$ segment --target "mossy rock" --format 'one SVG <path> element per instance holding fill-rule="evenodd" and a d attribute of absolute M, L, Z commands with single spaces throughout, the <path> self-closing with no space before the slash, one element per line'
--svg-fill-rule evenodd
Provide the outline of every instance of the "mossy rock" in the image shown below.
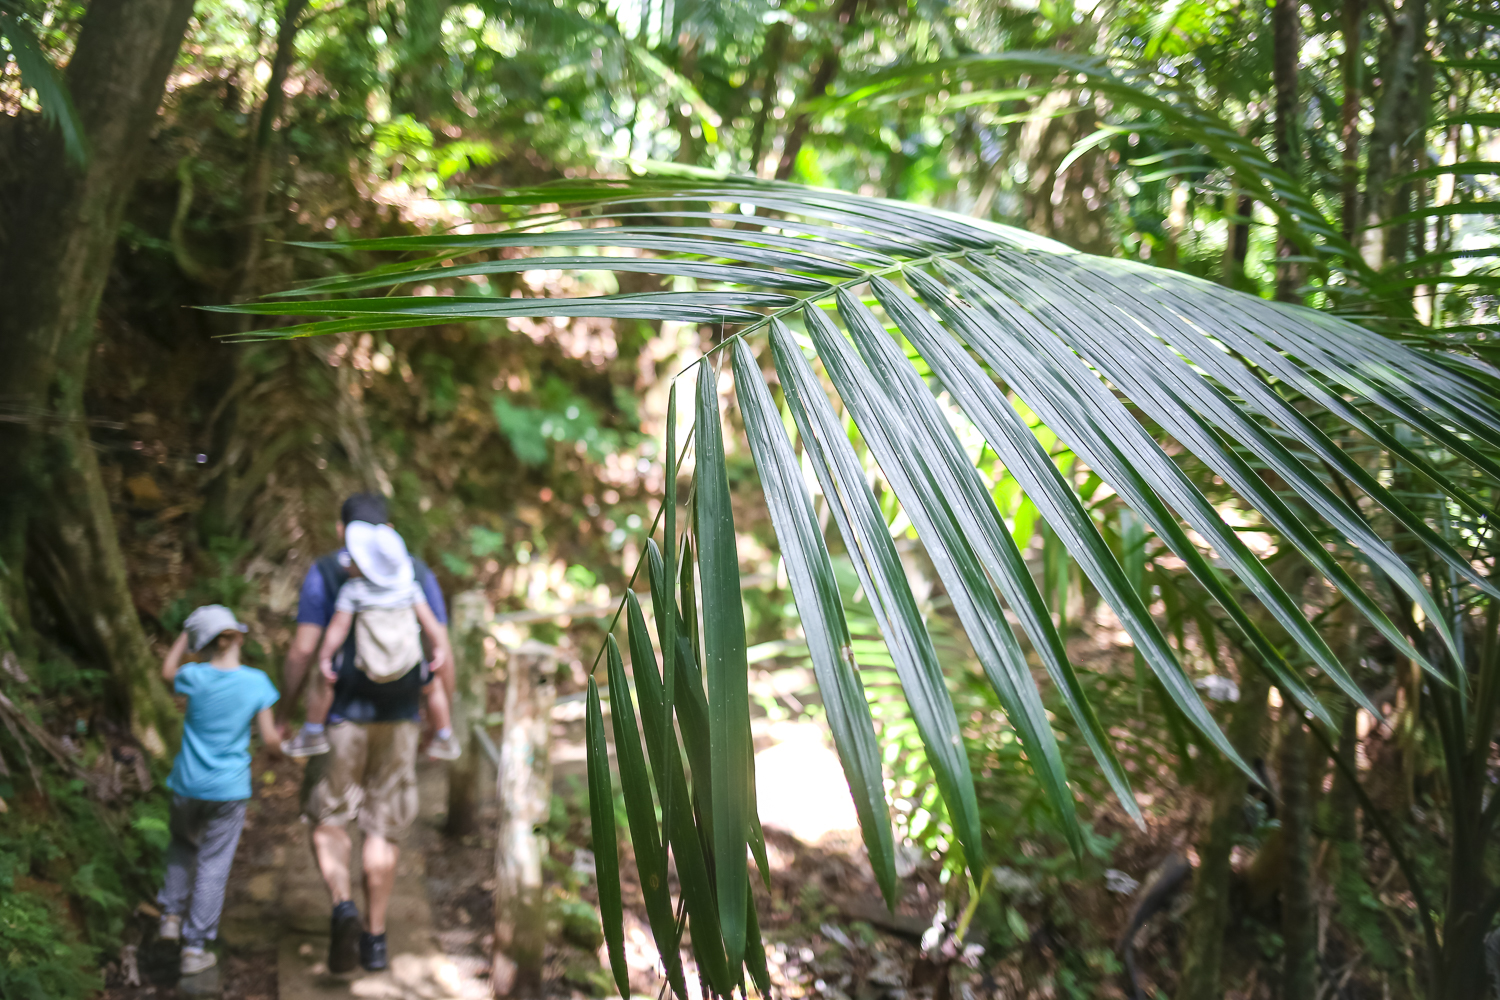
<path fill-rule="evenodd" d="M 589 951 L 596 951 L 604 941 L 602 928 L 598 915 L 592 906 L 579 900 L 570 900 L 559 906 L 560 931 L 563 938 L 571 944 Z"/>
<path fill-rule="evenodd" d="M 615 983 L 609 973 L 595 962 L 580 960 L 568 964 L 563 972 L 562 979 L 564 983 L 590 996 L 601 997 L 607 996 L 616 991 Z"/>

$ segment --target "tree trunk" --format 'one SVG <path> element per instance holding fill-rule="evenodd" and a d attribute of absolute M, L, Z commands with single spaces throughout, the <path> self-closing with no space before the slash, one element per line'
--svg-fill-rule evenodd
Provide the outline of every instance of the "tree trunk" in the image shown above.
<path fill-rule="evenodd" d="M 545 928 L 542 912 L 542 861 L 546 843 L 537 830 L 549 818 L 551 797 L 550 718 L 555 699 L 555 651 L 549 646 L 528 643 L 509 652 L 497 792 L 500 813 L 496 844 L 495 928 L 491 982 L 496 997 L 540 997 Z"/>
<path fill-rule="evenodd" d="M 1473 677 L 1480 695 L 1468 710 L 1472 736 L 1464 734 L 1464 707 L 1456 692 L 1429 687 L 1432 714 L 1448 722 L 1444 728 L 1457 734 L 1446 753 L 1449 790 L 1448 816 L 1450 835 L 1446 893 L 1440 954 L 1432 964 L 1436 976 L 1431 996 L 1480 996 L 1493 989 L 1500 996 L 1500 980 L 1486 985 L 1487 945 L 1500 901 L 1500 890 L 1492 880 L 1486 858 L 1494 839 L 1493 826 L 1486 822 L 1486 793 L 1494 745 L 1494 680 L 1500 661 L 1496 630 L 1500 625 L 1500 611 L 1491 606 L 1479 655 L 1472 660 L 1478 671 Z"/>
<path fill-rule="evenodd" d="M 231 299 L 239 303 L 255 297 L 260 287 L 259 275 L 267 217 L 267 206 L 274 164 L 275 126 L 285 105 L 285 84 L 295 59 L 295 41 L 310 0 L 288 0 L 278 23 L 277 40 L 264 97 L 249 138 L 248 163 L 245 175 L 244 245 Z M 224 461 L 238 432 L 240 384 L 238 378 L 245 345 L 223 344 L 223 370 L 216 378 L 224 398 L 213 421 L 208 450 L 215 473 L 206 485 L 204 503 L 197 520 L 198 536 L 204 544 L 216 536 L 235 533 L 244 505 L 235 503 L 235 463 Z M 248 315 L 233 317 L 233 331 L 242 333 L 250 329 L 254 318 Z"/>
<path fill-rule="evenodd" d="M 1273 45 L 1274 125 L 1274 154 L 1277 167 L 1294 177 L 1299 173 L 1296 149 L 1297 116 L 1299 112 L 1298 79 L 1300 56 L 1299 4 L 1294 0 L 1275 0 L 1272 12 Z M 1290 239 L 1283 226 L 1278 236 L 1275 298 L 1280 301 L 1295 302 L 1301 300 L 1297 292 L 1302 280 L 1302 267 L 1284 259 L 1297 253 L 1296 244 Z"/>
<path fill-rule="evenodd" d="M 801 103 L 805 104 L 823 97 L 836 76 L 840 67 L 843 41 L 842 37 L 826 50 L 820 59 Z M 795 169 L 795 162 L 811 125 L 811 115 L 804 111 L 797 115 L 787 136 L 780 161 L 774 175 L 776 180 L 787 180 Z M 849 29 L 853 23 L 859 0 L 843 0 L 834 17 L 842 29 L 842 35 L 847 36 Z"/>
<path fill-rule="evenodd" d="M 764 73 L 759 91 L 761 106 L 757 111 L 751 137 L 748 172 L 756 177 L 760 175 L 767 121 L 778 102 L 778 78 L 785 54 L 785 48 L 790 28 L 785 22 L 778 22 L 768 30 L 763 55 Z"/>
<path fill-rule="evenodd" d="M 1391 23 L 1392 39 L 1389 58 L 1382 72 L 1382 89 L 1368 143 L 1365 191 L 1361 201 L 1363 238 L 1361 252 L 1367 265 L 1378 270 L 1384 265 L 1387 255 L 1386 230 L 1380 225 L 1388 215 L 1391 200 L 1386 191 L 1402 140 L 1401 131 L 1404 107 L 1417 82 L 1417 59 L 1424 46 L 1427 21 L 1425 0 L 1407 0 Z"/>
<path fill-rule="evenodd" d="M 449 837 L 461 837 L 477 832 L 480 809 L 483 797 L 481 783 L 485 770 L 481 760 L 482 752 L 473 736 L 474 727 L 482 722 L 486 709 L 486 687 L 487 673 L 484 652 L 485 625 L 492 617 L 483 590 L 470 590 L 457 595 L 453 601 L 450 630 L 455 657 L 454 669 L 457 683 L 451 708 L 452 728 L 463 749 L 462 756 L 448 765 L 448 804 L 445 832 Z"/>
<path fill-rule="evenodd" d="M 1226 196 L 1226 211 L 1230 214 L 1228 235 L 1224 252 L 1221 283 L 1230 288 L 1244 289 L 1246 283 L 1245 266 L 1248 254 L 1250 221 L 1254 203 L 1250 196 L 1233 192 Z"/>
<path fill-rule="evenodd" d="M 1317 916 L 1312 890 L 1312 811 L 1309 791 L 1307 734 L 1299 711 L 1284 692 L 1287 721 L 1282 737 L 1280 766 L 1283 801 L 1282 820 L 1285 865 L 1281 899 L 1284 957 L 1281 1000 L 1315 1000 L 1317 981 Z"/>
<path fill-rule="evenodd" d="M 1341 67 L 1343 98 L 1341 109 L 1341 128 L 1342 156 L 1341 227 L 1344 238 L 1352 243 L 1356 233 L 1359 215 L 1358 162 L 1359 133 L 1358 122 L 1361 95 L 1364 0 L 1344 0 L 1342 15 L 1342 32 L 1345 49 Z"/>
<path fill-rule="evenodd" d="M 1086 252 L 1109 255 L 1116 244 L 1105 205 L 1110 181 L 1106 162 L 1100 150 L 1092 150 L 1071 163 L 1065 172 L 1058 173 L 1057 167 L 1079 141 L 1094 129 L 1094 116 L 1079 104 L 1080 92 L 1071 85 L 1070 78 L 1060 77 L 1038 104 L 1035 117 L 1022 127 L 1019 140 L 1019 155 L 1024 159 L 1027 173 L 1026 200 L 1027 228 L 1036 234 L 1055 239 Z"/>
<path fill-rule="evenodd" d="M 165 86 L 192 12 L 193 0 L 93 0 L 85 16 L 66 78 L 93 155 L 81 169 L 67 163 L 59 135 L 32 116 L 6 123 L 0 137 L 0 159 L 7 174 L 0 197 L 0 269 L 7 283 L 6 305 L 0 312 L 0 399 L 15 418 L 0 424 L 0 448 L 10 459 L 13 477 L 0 508 L 0 559 L 10 568 L 3 601 L 13 607 L 30 596 L 41 600 L 61 643 L 112 674 L 112 711 L 130 719 L 150 751 L 162 753 L 176 714 L 165 687 L 156 679 L 150 651 L 128 588 L 123 560 L 83 406 L 83 390 L 95 335 L 95 316 L 114 253 L 116 235 Z"/>
<path fill-rule="evenodd" d="M 1214 784 L 1212 813 L 1207 836 L 1199 847 L 1200 864 L 1195 877 L 1193 905 L 1187 916 L 1182 971 L 1175 1000 L 1222 1000 L 1224 993 L 1220 986 L 1223 945 L 1229 921 L 1231 858 L 1233 846 L 1244 827 L 1246 785 L 1238 769 L 1222 761 L 1211 773 Z M 1241 696 L 1233 711 L 1228 734 L 1237 751 L 1248 760 L 1263 755 L 1261 746 L 1269 685 L 1263 672 L 1249 667 L 1243 672 Z"/>

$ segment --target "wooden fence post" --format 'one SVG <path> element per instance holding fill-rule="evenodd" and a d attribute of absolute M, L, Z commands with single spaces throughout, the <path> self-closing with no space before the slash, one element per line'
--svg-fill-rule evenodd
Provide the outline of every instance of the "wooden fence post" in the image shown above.
<path fill-rule="evenodd" d="M 492 616 L 484 591 L 471 589 L 455 596 L 450 621 L 456 685 L 451 707 L 451 726 L 463 750 L 462 756 L 448 765 L 448 807 L 444 833 L 452 838 L 477 833 L 485 770 L 481 760 L 482 752 L 473 737 L 473 727 L 481 722 L 486 712 L 486 682 L 488 678 L 484 652 L 485 626 Z"/>
<path fill-rule="evenodd" d="M 528 642 L 509 650 L 502 736 L 500 744 L 497 789 L 499 820 L 496 842 L 496 919 L 491 983 L 496 997 L 538 997 L 541 993 L 541 976 L 545 938 L 545 920 L 542 905 L 542 860 L 546 845 L 540 829 L 549 817 L 551 796 L 550 719 L 556 696 L 556 649 L 540 643 Z"/>

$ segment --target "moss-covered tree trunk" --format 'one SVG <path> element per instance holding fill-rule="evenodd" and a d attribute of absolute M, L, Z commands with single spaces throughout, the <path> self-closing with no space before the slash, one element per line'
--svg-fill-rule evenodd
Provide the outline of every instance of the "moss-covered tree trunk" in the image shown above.
<path fill-rule="evenodd" d="M 1281 993 L 1283 1000 L 1314 1000 L 1317 984 L 1317 921 L 1312 882 L 1312 808 L 1309 786 L 1308 737 L 1300 714 L 1284 691 L 1287 718 L 1281 744 L 1280 772 L 1283 803 L 1282 820 L 1285 866 L 1283 874 L 1281 900 L 1281 924 L 1285 949 Z"/>
<path fill-rule="evenodd" d="M 0 422 L 0 450 L 6 457 L 11 479 L 0 502 L 0 558 L 4 565 L 3 600 L 15 623 L 7 641 L 22 648 L 31 644 L 22 630 L 45 623 L 58 644 L 111 673 L 114 712 L 130 718 L 150 749 L 160 752 L 172 707 L 165 688 L 154 677 L 148 646 L 128 588 L 122 556 L 83 405 L 83 392 L 95 337 L 96 312 L 109 270 L 122 214 L 152 129 L 162 94 L 192 12 L 193 0 L 92 0 L 65 76 L 92 153 L 82 168 L 65 160 L 59 134 L 34 116 L 13 117 L 0 126 L 0 273 L 5 274 L 5 305 L 0 310 L 0 396 L 11 419 Z"/>

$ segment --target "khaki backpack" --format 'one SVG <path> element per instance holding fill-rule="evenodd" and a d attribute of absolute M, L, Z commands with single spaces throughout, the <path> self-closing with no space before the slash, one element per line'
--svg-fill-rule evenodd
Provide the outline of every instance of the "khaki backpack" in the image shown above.
<path fill-rule="evenodd" d="M 398 680 L 421 662 L 422 656 L 419 625 L 414 606 L 366 610 L 356 613 L 354 622 L 356 667 L 378 684 Z"/>

